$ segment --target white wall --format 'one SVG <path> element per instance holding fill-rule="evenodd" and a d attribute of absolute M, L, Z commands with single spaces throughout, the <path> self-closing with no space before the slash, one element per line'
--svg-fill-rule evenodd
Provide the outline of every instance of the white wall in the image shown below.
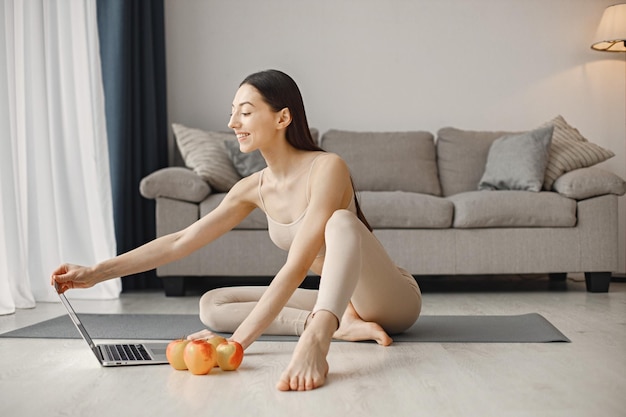
<path fill-rule="evenodd" d="M 169 121 L 209 130 L 226 130 L 231 101 L 239 82 L 247 75 L 262 69 L 277 68 L 289 73 L 298 83 L 303 93 L 310 124 L 323 132 L 331 128 L 359 130 L 428 130 L 434 133 L 443 126 L 484 130 L 522 130 L 534 128 L 560 114 L 590 140 L 612 150 L 617 155 L 601 166 L 626 178 L 626 54 L 600 53 L 589 48 L 604 9 L 617 0 L 198 0 L 165 0 L 166 20 Z M 620 272 L 626 272 L 626 197 L 620 197 Z"/>

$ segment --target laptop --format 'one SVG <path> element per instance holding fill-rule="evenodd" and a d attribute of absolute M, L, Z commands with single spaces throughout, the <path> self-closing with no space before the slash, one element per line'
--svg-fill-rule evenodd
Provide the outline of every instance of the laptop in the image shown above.
<path fill-rule="evenodd" d="M 104 367 L 110 367 L 136 365 L 144 365 L 167 364 L 166 351 L 167 343 L 152 343 L 132 342 L 109 344 L 95 344 L 64 294 L 59 293 L 59 296 L 69 315 L 72 321 L 83 338 L 87 343 L 99 362 Z"/>

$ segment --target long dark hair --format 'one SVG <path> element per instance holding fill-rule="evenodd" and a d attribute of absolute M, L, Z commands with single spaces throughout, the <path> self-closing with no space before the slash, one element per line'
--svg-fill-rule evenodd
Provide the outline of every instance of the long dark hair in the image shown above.
<path fill-rule="evenodd" d="M 276 70 L 267 70 L 252 74 L 247 77 L 241 82 L 240 86 L 247 84 L 253 86 L 261 95 L 266 103 L 276 112 L 288 107 L 291 114 L 292 120 L 286 131 L 286 139 L 294 148 L 309 151 L 319 151 L 326 152 L 314 140 L 308 125 L 307 119 L 302 96 L 300 91 L 295 81 L 288 75 L 283 72 Z M 352 178 L 351 178 L 357 215 L 363 224 L 372 232 L 372 229 L 361 210 Z"/>

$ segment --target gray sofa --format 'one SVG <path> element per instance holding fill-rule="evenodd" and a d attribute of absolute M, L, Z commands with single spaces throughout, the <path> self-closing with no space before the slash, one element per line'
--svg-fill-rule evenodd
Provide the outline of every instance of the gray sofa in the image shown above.
<path fill-rule="evenodd" d="M 585 272 L 588 292 L 607 292 L 612 271 L 617 270 L 617 198 L 626 192 L 626 183 L 616 175 L 591 165 L 610 157 L 612 153 L 597 147 L 604 155 L 581 164 L 582 168 L 556 168 L 549 161 L 557 154 L 557 134 L 572 133 L 568 124 L 565 128 L 555 128 L 545 165 L 540 167 L 542 183 L 539 191 L 501 189 L 484 183 L 490 163 L 498 162 L 492 146 L 498 139 L 522 136 L 509 132 L 482 132 L 445 128 L 438 131 L 436 140 L 430 132 L 352 132 L 332 130 L 325 133 L 320 140 L 323 149 L 341 155 L 350 167 L 363 210 L 375 233 L 397 264 L 417 276 L 547 274 L 554 280 L 564 280 L 568 273 Z M 157 275 L 162 278 L 167 295 L 182 295 L 185 291 L 185 279 L 192 277 L 272 277 L 283 264 L 286 254 L 272 244 L 268 236 L 265 215 L 257 208 L 239 227 L 185 259 L 157 268 Z M 159 236 L 184 228 L 217 206 L 226 194 L 199 176 L 198 166 L 187 164 L 192 167 L 169 167 L 153 173 L 143 179 L 140 188 L 142 196 L 156 200 L 157 232 Z M 518 157 L 504 163 L 513 173 Z M 583 140 L 585 146 L 596 146 Z"/>

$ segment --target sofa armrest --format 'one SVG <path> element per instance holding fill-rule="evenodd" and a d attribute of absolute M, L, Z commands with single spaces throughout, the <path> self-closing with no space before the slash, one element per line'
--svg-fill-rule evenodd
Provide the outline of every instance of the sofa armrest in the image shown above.
<path fill-rule="evenodd" d="M 192 171 L 186 168 L 180 167 L 168 167 L 156 171 L 143 178 L 140 183 L 140 192 L 142 196 L 151 199 L 162 197 L 197 203 L 205 199 L 211 192 L 211 188 L 205 181 Z"/>
<path fill-rule="evenodd" d="M 553 186 L 553 190 L 566 197 L 578 200 L 609 194 L 622 195 L 626 194 L 626 182 L 621 178 L 615 174 L 596 167 L 588 167 L 574 170 L 566 173 L 556 179 Z"/>

